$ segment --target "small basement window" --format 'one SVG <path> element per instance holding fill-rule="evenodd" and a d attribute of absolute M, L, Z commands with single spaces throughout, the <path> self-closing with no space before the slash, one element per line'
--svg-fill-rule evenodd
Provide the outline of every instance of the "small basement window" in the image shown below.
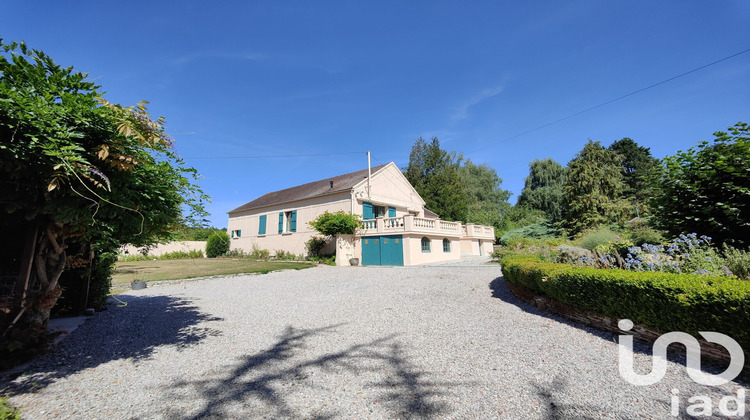
<path fill-rule="evenodd" d="M 231 237 L 233 238 L 237 238 L 241 237 L 241 230 L 232 230 L 231 233 Z"/>

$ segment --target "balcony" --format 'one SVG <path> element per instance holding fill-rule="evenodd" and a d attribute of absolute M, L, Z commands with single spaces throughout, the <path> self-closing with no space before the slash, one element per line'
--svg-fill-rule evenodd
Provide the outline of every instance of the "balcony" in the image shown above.
<path fill-rule="evenodd" d="M 395 217 L 381 218 L 363 220 L 358 235 L 363 236 L 378 234 L 422 234 L 467 239 L 474 238 L 495 241 L 494 228 L 490 226 L 467 224 L 436 219 L 419 218 L 412 215 L 407 215 L 402 217 Z"/>

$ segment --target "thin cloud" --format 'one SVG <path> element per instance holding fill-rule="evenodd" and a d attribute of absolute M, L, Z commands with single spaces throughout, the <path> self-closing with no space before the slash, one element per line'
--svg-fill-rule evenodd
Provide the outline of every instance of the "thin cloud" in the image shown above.
<path fill-rule="evenodd" d="M 203 52 L 196 52 L 177 57 L 173 61 L 174 64 L 180 66 L 196 61 L 208 59 L 225 59 L 230 60 L 253 61 L 260 61 L 268 59 L 267 55 L 256 53 L 225 53 Z"/>
<path fill-rule="evenodd" d="M 496 86 L 494 87 L 486 88 L 476 94 L 460 105 L 450 118 L 450 123 L 455 124 L 467 118 L 468 118 L 470 109 L 482 102 L 498 95 L 504 90 L 504 86 Z"/>

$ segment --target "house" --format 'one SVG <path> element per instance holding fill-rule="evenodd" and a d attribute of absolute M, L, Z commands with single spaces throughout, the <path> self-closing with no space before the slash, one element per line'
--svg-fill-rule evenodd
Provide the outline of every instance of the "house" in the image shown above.
<path fill-rule="evenodd" d="M 230 248 L 251 252 L 254 248 L 267 249 L 273 254 L 280 250 L 298 255 L 307 253 L 305 243 L 314 236 L 321 236 L 307 224 L 324 212 L 343 211 L 361 216 L 363 225 L 354 235 L 329 244 L 324 252 L 337 254 L 337 265 L 348 265 L 349 258 L 359 258 L 362 265 L 412 265 L 457 260 L 466 255 L 490 255 L 495 238 L 493 227 L 440 220 L 438 215 L 426 209 L 424 201 L 395 164 L 391 163 L 266 194 L 229 212 L 228 230 L 231 238 Z"/>

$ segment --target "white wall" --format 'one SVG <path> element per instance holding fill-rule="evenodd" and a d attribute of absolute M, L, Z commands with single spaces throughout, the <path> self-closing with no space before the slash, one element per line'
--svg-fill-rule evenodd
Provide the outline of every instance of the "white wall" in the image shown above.
<path fill-rule="evenodd" d="M 203 252 L 205 257 L 206 241 L 176 241 L 163 244 L 159 244 L 149 250 L 148 255 L 155 256 L 159 256 L 167 253 L 180 251 L 185 252 L 194 251 L 198 250 Z M 122 246 L 119 251 L 121 254 L 136 255 L 141 255 L 141 248 L 130 245 Z"/>

